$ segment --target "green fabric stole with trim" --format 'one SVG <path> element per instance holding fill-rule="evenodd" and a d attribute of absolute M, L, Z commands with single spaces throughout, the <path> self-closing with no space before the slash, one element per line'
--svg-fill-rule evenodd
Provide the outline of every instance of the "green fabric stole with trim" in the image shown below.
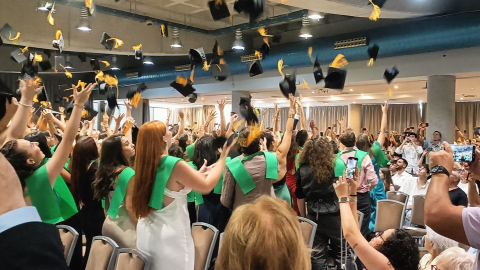
<path fill-rule="evenodd" d="M 277 179 L 278 175 L 278 161 L 276 156 L 274 153 L 262 151 L 256 153 L 245 157 L 241 160 L 237 157 L 226 163 L 226 164 L 232 175 L 239 185 L 243 193 L 246 194 L 252 190 L 256 187 L 255 183 L 244 166 L 242 162 L 251 159 L 256 156 L 261 155 L 265 155 L 266 165 L 266 179 Z"/>
<path fill-rule="evenodd" d="M 40 167 L 31 175 L 25 179 L 26 184 L 28 191 L 24 193 L 29 195 L 33 206 L 35 206 L 42 220 L 43 223 L 56 224 L 69 218 L 78 212 L 75 201 L 66 183 L 60 175 L 57 178 L 53 187 L 51 185 L 47 174 L 46 164 L 51 158 L 45 158 L 42 162 Z"/>
<path fill-rule="evenodd" d="M 166 185 L 176 163 L 179 161 L 184 160 L 182 159 L 170 156 L 164 156 L 160 161 L 157 167 L 155 181 L 149 203 L 149 206 L 158 210 L 161 210 L 163 207 L 163 199 L 165 191 Z"/>
<path fill-rule="evenodd" d="M 303 149 L 303 147 L 297 146 L 297 148 L 299 151 L 295 157 L 295 161 L 294 159 L 295 165 L 295 170 L 299 170 L 298 169 L 300 166 L 299 162 L 297 162 L 298 159 L 300 154 Z"/>
<path fill-rule="evenodd" d="M 135 175 L 135 171 L 131 168 L 127 166 L 120 174 L 118 180 L 113 180 L 116 184 L 114 192 L 107 213 L 107 215 L 115 219 L 117 218 L 120 207 L 125 198 L 127 190 L 127 186 L 130 179 Z M 105 209 L 105 198 L 102 201 L 102 205 Z"/>
<path fill-rule="evenodd" d="M 352 149 L 344 152 L 339 152 L 336 157 L 335 166 L 335 177 L 338 177 L 343 176 L 343 172 L 345 171 L 346 167 L 346 165 L 341 158 L 341 155 L 354 151 L 355 153 L 354 157 L 358 158 L 357 167 L 360 174 L 362 162 L 364 158 L 369 153 L 360 150 L 356 150 Z"/>
<path fill-rule="evenodd" d="M 186 148 L 186 155 L 188 156 L 189 160 L 192 160 L 194 153 L 194 151 L 195 147 L 193 143 L 189 145 Z"/>

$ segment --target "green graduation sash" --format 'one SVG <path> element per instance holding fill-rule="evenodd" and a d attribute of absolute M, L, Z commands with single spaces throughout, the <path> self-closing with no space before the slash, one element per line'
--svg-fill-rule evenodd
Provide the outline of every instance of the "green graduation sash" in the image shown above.
<path fill-rule="evenodd" d="M 187 196 L 187 202 L 189 198 L 190 195 L 190 198 L 191 202 L 196 202 L 196 205 L 199 205 L 204 203 L 202 194 L 196 191 L 194 191 L 192 190 Z M 198 170 L 196 165 L 192 162 L 194 161 L 191 161 L 187 163 L 187 164 L 196 170 Z"/>
<path fill-rule="evenodd" d="M 298 168 L 299 168 L 301 164 L 298 162 L 297 161 L 301 152 L 303 149 L 303 147 L 297 146 L 297 148 L 299 151 L 295 157 L 295 169 L 298 170 Z"/>
<path fill-rule="evenodd" d="M 385 167 L 389 161 L 389 160 L 381 149 L 380 144 L 377 142 L 376 142 L 371 146 L 372 153 L 375 159 L 377 164 L 381 167 Z"/>
<path fill-rule="evenodd" d="M 278 161 L 276 156 L 274 153 L 261 151 L 256 153 L 249 156 L 245 157 L 241 160 L 237 157 L 226 163 L 227 166 L 232 174 L 232 175 L 239 185 L 243 193 L 246 194 L 252 190 L 256 187 L 255 183 L 244 166 L 242 162 L 250 159 L 256 156 L 261 155 L 265 155 L 266 165 L 266 178 L 271 179 L 277 179 L 278 175 Z"/>
<path fill-rule="evenodd" d="M 335 177 L 339 177 L 344 175 L 343 174 L 344 170 L 345 172 L 346 166 L 342 159 L 341 160 L 341 155 L 347 153 L 354 151 L 355 151 L 355 155 L 353 156 L 358 159 L 357 166 L 358 170 L 361 171 L 361 166 L 363 159 L 369 153 L 359 150 L 351 150 L 343 152 L 339 152 L 336 157 L 335 168 Z"/>
<path fill-rule="evenodd" d="M 191 144 L 190 145 L 186 147 L 186 153 L 189 159 L 192 160 L 194 153 L 194 151 L 195 147 L 193 143 Z"/>
<path fill-rule="evenodd" d="M 111 181 L 115 181 L 116 185 L 109 208 L 107 212 L 107 216 L 108 215 L 114 219 L 116 219 L 118 215 L 119 209 L 121 205 L 125 198 L 128 183 L 131 178 L 135 175 L 135 171 L 131 168 L 127 167 L 120 173 L 119 178 L 117 181 L 113 180 Z"/>
<path fill-rule="evenodd" d="M 149 206 L 158 210 L 161 210 L 163 207 L 163 199 L 166 185 L 171 174 L 174 166 L 178 161 L 182 160 L 182 159 L 170 156 L 164 156 L 160 161 L 157 169 L 155 181 L 151 197 L 150 196 Z"/>

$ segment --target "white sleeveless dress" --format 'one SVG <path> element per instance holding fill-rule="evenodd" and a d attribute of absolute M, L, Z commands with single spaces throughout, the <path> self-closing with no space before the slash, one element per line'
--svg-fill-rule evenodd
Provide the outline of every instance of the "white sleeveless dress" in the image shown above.
<path fill-rule="evenodd" d="M 144 253 L 151 264 L 150 270 L 194 270 L 194 259 L 195 253 L 193 239 L 191 233 L 190 221 L 187 206 L 187 194 L 192 190 L 184 188 L 178 192 L 171 191 L 166 188 L 164 195 L 174 199 L 172 203 L 162 209 L 151 212 L 148 217 L 139 219 L 137 226 L 137 249 Z"/>

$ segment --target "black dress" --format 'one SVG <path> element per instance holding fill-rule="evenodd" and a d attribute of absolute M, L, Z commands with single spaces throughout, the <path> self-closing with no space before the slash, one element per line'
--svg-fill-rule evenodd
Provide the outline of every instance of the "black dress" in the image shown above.
<path fill-rule="evenodd" d="M 95 179 L 95 174 L 97 170 L 97 164 L 95 161 L 90 167 L 82 180 L 85 181 L 82 186 L 81 194 L 83 205 L 80 211 L 81 221 L 83 231 L 86 237 L 86 250 L 83 262 L 84 266 L 86 266 L 92 242 L 93 237 L 102 235 L 102 228 L 105 218 L 104 210 L 100 201 L 93 198 L 93 191 L 92 184 Z"/>

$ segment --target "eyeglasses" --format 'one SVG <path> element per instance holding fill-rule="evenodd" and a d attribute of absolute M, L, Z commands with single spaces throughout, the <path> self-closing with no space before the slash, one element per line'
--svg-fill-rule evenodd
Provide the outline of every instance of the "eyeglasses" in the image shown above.
<path fill-rule="evenodd" d="M 375 237 L 379 237 L 383 240 L 382 241 L 386 242 L 385 241 L 382 236 L 383 234 L 383 232 L 377 232 L 375 236 Z"/>

